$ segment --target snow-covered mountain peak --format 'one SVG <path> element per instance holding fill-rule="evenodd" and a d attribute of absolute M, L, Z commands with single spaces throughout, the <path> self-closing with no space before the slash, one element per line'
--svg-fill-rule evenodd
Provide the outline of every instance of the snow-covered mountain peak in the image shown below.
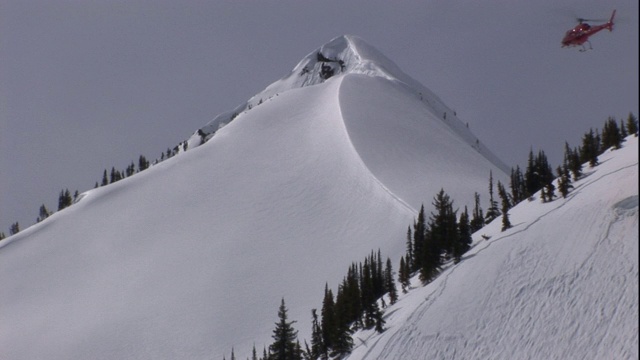
<path fill-rule="evenodd" d="M 418 90 L 422 86 L 405 74 L 389 59 L 382 53 L 359 37 L 352 35 L 343 35 L 335 38 L 311 52 L 300 61 L 288 75 L 270 85 L 263 91 L 252 98 L 249 103 L 255 105 L 260 101 L 282 92 L 302 87 L 320 84 L 334 77 L 350 74 L 359 74 L 374 77 L 381 77 L 389 80 L 402 82 Z"/>
<path fill-rule="evenodd" d="M 374 47 L 356 35 L 342 35 L 335 38 L 306 55 L 293 69 L 290 73 L 270 85 L 233 110 L 220 114 L 194 134 L 188 141 L 188 148 L 197 146 L 210 137 L 219 129 L 232 121 L 238 116 L 288 91 L 321 84 L 331 81 L 341 79 L 349 75 L 359 75 L 371 80 L 389 82 L 383 87 L 395 87 L 402 93 L 401 98 L 418 100 L 424 118 L 429 118 L 443 123 L 452 132 L 505 173 L 509 173 L 509 167 L 505 164 L 482 143 L 457 116 L 456 112 L 445 104 L 435 93 L 405 73 L 391 60 Z M 404 104 L 400 106 L 414 108 L 416 104 Z"/>
<path fill-rule="evenodd" d="M 298 62 L 291 72 L 268 86 L 262 91 L 256 94 L 245 103 L 228 112 L 220 114 L 201 129 L 200 133 L 211 134 L 234 119 L 238 115 L 252 108 L 277 95 L 293 89 L 320 84 L 332 78 L 349 74 L 362 74 L 381 77 L 391 80 L 399 80 L 410 83 L 418 84 L 407 76 L 390 60 L 376 49 L 357 36 L 351 35 L 343 35 L 335 38 L 311 52 Z M 200 141 L 195 135 L 189 141 L 189 146 Z"/>

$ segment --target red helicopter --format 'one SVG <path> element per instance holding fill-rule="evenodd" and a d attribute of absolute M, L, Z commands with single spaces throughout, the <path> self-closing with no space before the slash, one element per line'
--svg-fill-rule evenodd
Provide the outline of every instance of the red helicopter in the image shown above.
<path fill-rule="evenodd" d="M 613 21 L 616 11 L 614 10 L 608 22 L 598 25 L 590 25 L 585 21 L 596 21 L 587 19 L 577 18 L 579 24 L 567 32 L 562 40 L 562 47 L 568 47 L 583 46 L 579 51 L 582 52 L 586 51 L 584 43 L 588 43 L 590 47 L 589 49 L 593 49 L 589 40 L 590 36 L 604 29 L 613 30 Z"/>

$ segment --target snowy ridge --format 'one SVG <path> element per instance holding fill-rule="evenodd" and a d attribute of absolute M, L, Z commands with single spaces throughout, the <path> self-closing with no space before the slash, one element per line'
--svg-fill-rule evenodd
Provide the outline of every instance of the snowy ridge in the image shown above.
<path fill-rule="evenodd" d="M 607 152 L 600 157 L 601 164 L 587 173 L 567 198 L 543 204 L 538 201 L 521 203 L 510 211 L 513 228 L 501 233 L 499 219 L 474 235 L 474 245 L 460 264 L 446 268 L 435 281 L 424 287 L 418 286 L 385 311 L 387 330 L 380 335 L 366 330 L 355 334 L 356 346 L 349 359 L 407 359 L 430 358 L 465 359 L 633 359 L 638 358 L 638 165 L 638 138 L 629 137 L 621 150 Z M 481 235 L 492 237 L 487 242 Z"/>
<path fill-rule="evenodd" d="M 442 100 L 430 90 L 406 74 L 394 63 L 383 54 L 360 38 L 353 35 L 343 35 L 335 38 L 303 58 L 288 75 L 270 85 L 266 89 L 252 97 L 248 102 L 239 106 L 233 110 L 219 115 L 201 129 L 204 133 L 213 134 L 220 128 L 233 120 L 238 114 L 245 112 L 282 93 L 303 87 L 317 85 L 329 80 L 334 77 L 340 77 L 351 74 L 364 75 L 373 78 L 382 78 L 405 87 L 408 96 L 419 98 L 425 108 L 431 113 L 431 117 L 438 118 L 447 124 L 455 135 L 464 139 L 467 143 L 504 172 L 507 173 L 511 170 L 475 136 L 457 116 L 455 111 L 446 106 Z M 196 132 L 189 141 L 189 148 L 200 145 L 200 138 Z"/>

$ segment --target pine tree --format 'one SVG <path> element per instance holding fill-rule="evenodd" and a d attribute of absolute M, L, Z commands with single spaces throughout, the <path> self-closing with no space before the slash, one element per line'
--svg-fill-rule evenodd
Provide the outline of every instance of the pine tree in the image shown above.
<path fill-rule="evenodd" d="M 414 224 L 413 243 L 413 259 L 411 259 L 411 264 L 413 267 L 411 268 L 412 272 L 420 269 L 423 265 L 425 249 L 425 242 L 426 224 L 424 210 L 424 205 L 422 205 L 418 215 L 418 218 Z"/>
<path fill-rule="evenodd" d="M 400 261 L 399 270 L 399 279 L 403 293 L 407 293 L 410 285 L 409 280 L 410 282 L 410 272 L 408 266 L 405 261 L 404 256 L 402 256 Z"/>
<path fill-rule="evenodd" d="M 627 118 L 626 125 L 627 132 L 628 134 L 632 134 L 637 137 L 638 135 L 638 121 L 636 117 L 631 113 L 630 112 Z"/>
<path fill-rule="evenodd" d="M 61 190 L 58 201 L 58 211 L 59 211 L 73 204 L 73 200 L 70 193 L 68 189 L 64 190 Z"/>
<path fill-rule="evenodd" d="M 620 126 L 619 127 L 621 136 L 623 140 L 628 136 L 627 130 L 625 124 L 623 120 L 621 118 L 620 122 Z"/>
<path fill-rule="evenodd" d="M 371 266 L 369 262 L 369 259 L 365 259 L 363 267 L 363 272 L 361 288 L 361 300 L 364 310 L 364 325 L 366 329 L 371 329 L 374 325 L 374 316 L 375 308 L 374 304 L 376 304 L 375 297 L 373 290 L 373 284 Z"/>
<path fill-rule="evenodd" d="M 549 182 L 543 187 L 542 192 L 542 202 L 551 202 L 555 196 L 555 186 L 553 182 Z"/>
<path fill-rule="evenodd" d="M 132 161 L 131 164 L 127 167 L 126 172 L 126 177 L 129 177 L 135 174 L 135 165 Z"/>
<path fill-rule="evenodd" d="M 20 227 L 19 222 L 16 222 L 12 224 L 10 228 L 10 235 L 14 235 L 20 232 Z"/>
<path fill-rule="evenodd" d="M 287 310 L 284 299 L 283 297 L 278 313 L 279 322 L 277 322 L 272 337 L 274 341 L 269 347 L 269 360 L 300 360 L 300 357 L 296 350 L 297 332 L 293 327 L 294 321 L 288 321 Z"/>
<path fill-rule="evenodd" d="M 475 203 L 471 221 L 470 222 L 471 233 L 474 233 L 479 230 L 485 225 L 484 221 L 484 217 L 482 209 L 480 206 L 480 195 L 476 192 L 474 195 Z"/>
<path fill-rule="evenodd" d="M 321 312 L 321 326 L 324 346 L 326 351 L 332 348 L 336 340 L 337 326 L 334 298 L 331 289 L 328 288 L 328 284 L 325 284 L 325 292 Z M 325 353 L 323 358 L 328 357 L 328 353 Z"/>
<path fill-rule="evenodd" d="M 38 222 L 42 221 L 50 216 L 51 213 L 50 212 L 46 207 L 44 204 L 40 206 L 39 213 Z"/>
<path fill-rule="evenodd" d="M 406 249 L 406 264 L 410 269 L 411 267 L 411 259 L 413 259 L 414 255 L 413 243 L 411 227 L 409 226 L 407 230 Z"/>
<path fill-rule="evenodd" d="M 536 158 L 536 170 L 539 175 L 540 183 L 543 187 L 554 180 L 554 174 L 552 169 L 543 150 L 540 150 Z"/>
<path fill-rule="evenodd" d="M 566 162 L 565 162 L 564 166 L 557 166 L 558 182 L 558 189 L 563 198 L 566 198 L 569 192 L 573 187 L 569 173 L 568 166 Z"/>
<path fill-rule="evenodd" d="M 511 224 L 508 215 L 508 211 L 511 207 L 507 192 L 503 185 L 499 181 L 498 186 L 499 197 L 501 198 L 502 208 L 502 227 L 501 232 L 511 228 Z"/>
<path fill-rule="evenodd" d="M 385 290 L 389 295 L 389 300 L 391 305 L 395 304 L 398 299 L 398 296 L 395 281 L 393 275 L 392 264 L 390 258 L 387 258 L 385 272 Z"/>
<path fill-rule="evenodd" d="M 105 169 L 103 173 L 103 175 L 102 179 L 101 186 L 105 186 L 109 184 L 109 181 L 107 175 L 107 170 Z"/>
<path fill-rule="evenodd" d="M 520 166 L 516 166 L 516 170 L 512 169 L 511 174 L 511 185 L 510 183 L 511 191 L 511 195 L 514 203 L 516 204 L 522 201 L 528 197 L 526 193 L 526 188 L 523 175 L 519 167 Z"/>
<path fill-rule="evenodd" d="M 373 313 L 374 324 L 375 330 L 379 333 L 385 332 L 384 331 L 384 325 L 386 322 L 383 318 L 383 314 L 376 302 L 376 303 L 374 303 L 375 307 L 374 308 L 374 315 Z"/>
<path fill-rule="evenodd" d="M 582 175 L 582 162 L 580 161 L 580 157 L 579 153 L 577 149 L 572 150 L 567 142 L 565 142 L 564 162 L 566 163 L 566 167 L 572 174 L 574 180 L 579 179 Z"/>
<path fill-rule="evenodd" d="M 498 203 L 494 199 L 492 170 L 491 172 L 490 170 L 489 189 L 490 201 L 490 205 L 487 211 L 486 216 L 486 223 L 490 223 L 492 221 L 500 215 L 500 212 L 498 208 Z"/>
<path fill-rule="evenodd" d="M 441 189 L 434 199 L 433 205 L 436 213 L 432 213 L 430 219 L 430 232 L 433 239 L 438 245 L 441 250 L 441 252 L 448 256 L 452 256 L 454 244 L 458 241 L 457 218 L 456 211 L 453 210 L 453 202 L 443 189 Z"/>
<path fill-rule="evenodd" d="M 312 324 L 311 345 L 311 349 L 307 350 L 308 354 L 309 360 L 319 360 L 317 359 L 328 360 L 328 353 L 323 340 L 322 328 L 319 321 L 316 309 L 312 309 Z"/>
<path fill-rule="evenodd" d="M 118 181 L 117 174 L 116 176 L 116 171 L 114 167 L 112 167 L 110 174 L 110 183 L 114 183 Z"/>
<path fill-rule="evenodd" d="M 613 117 L 609 117 L 605 123 L 603 127 L 602 135 L 601 140 L 601 149 L 605 150 L 612 147 L 615 149 L 620 149 L 623 139 L 619 129 L 616 121 Z"/>
<path fill-rule="evenodd" d="M 540 180 L 536 165 L 535 159 L 533 153 L 533 149 L 530 149 L 527 165 L 524 176 L 526 192 L 526 196 L 529 197 L 535 194 L 541 187 Z"/>
<path fill-rule="evenodd" d="M 598 165 L 599 145 L 599 141 L 594 132 L 591 128 L 590 131 L 584 134 L 582 140 L 582 145 L 580 149 L 580 159 L 581 163 L 589 162 L 589 166 L 593 167 Z"/>
<path fill-rule="evenodd" d="M 148 160 L 142 155 L 140 155 L 138 165 L 138 171 L 140 172 L 146 170 L 149 166 L 150 164 Z"/>
<path fill-rule="evenodd" d="M 461 214 L 458 223 L 458 231 L 459 233 L 457 245 L 454 249 L 454 262 L 457 263 L 461 260 L 462 255 L 468 251 L 471 245 L 472 241 L 472 236 L 471 229 L 467 207 L 465 206 L 464 210 Z"/>
<path fill-rule="evenodd" d="M 331 347 L 330 356 L 341 358 L 348 354 L 353 347 L 353 342 L 348 315 L 346 311 L 345 307 L 338 305 L 343 303 L 340 295 L 344 295 L 340 291 L 336 299 L 335 312 L 336 325 L 335 330 L 335 338 Z"/>

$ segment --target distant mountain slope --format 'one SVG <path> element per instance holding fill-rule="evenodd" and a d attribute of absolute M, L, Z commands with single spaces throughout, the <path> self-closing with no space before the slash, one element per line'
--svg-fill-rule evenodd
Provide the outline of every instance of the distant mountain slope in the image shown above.
<path fill-rule="evenodd" d="M 349 359 L 576 359 L 638 359 L 639 260 L 638 255 L 638 138 L 629 136 L 622 149 L 605 153 L 600 158 L 601 165 L 586 171 L 586 176 L 575 184 L 576 188 L 568 197 L 544 204 L 538 200 L 521 203 L 510 211 L 512 229 L 500 233 L 500 219 L 475 234 L 475 243 L 462 262 L 447 269 L 431 284 L 415 289 L 386 311 L 387 330 L 383 333 L 359 332 L 354 337 L 357 346 Z M 484 241 L 479 235 L 491 236 L 490 240 Z"/>
<path fill-rule="evenodd" d="M 396 263 L 404 249 L 406 230 L 413 220 L 422 201 L 429 207 L 431 199 L 442 186 L 460 204 L 473 201 L 473 192 L 487 189 L 489 171 L 506 184 L 507 175 L 468 139 L 468 130 L 436 115 L 443 109 L 422 100 L 406 79 L 394 79 L 395 70 L 382 77 L 377 69 L 393 68 L 386 60 L 356 56 L 349 37 L 341 37 L 324 47 L 323 56 L 344 55 L 345 69 L 366 69 L 358 72 L 335 72 L 332 77 L 319 78 L 318 72 L 330 62 L 306 58 L 311 69 L 304 83 L 290 86 L 286 77 L 249 101 L 223 129 L 212 121 L 208 141 L 200 146 L 199 134 L 189 139 L 189 150 L 122 181 L 86 192 L 78 203 L 0 243 L 0 347 L 3 359 L 219 358 L 234 346 L 240 359 L 250 352 L 254 342 L 258 348 L 269 343 L 278 305 L 283 296 L 302 338 L 309 338 L 311 309 L 320 305 L 325 283 L 335 286 L 351 263 L 377 248 Z M 358 49 L 366 47 L 358 40 Z"/>

